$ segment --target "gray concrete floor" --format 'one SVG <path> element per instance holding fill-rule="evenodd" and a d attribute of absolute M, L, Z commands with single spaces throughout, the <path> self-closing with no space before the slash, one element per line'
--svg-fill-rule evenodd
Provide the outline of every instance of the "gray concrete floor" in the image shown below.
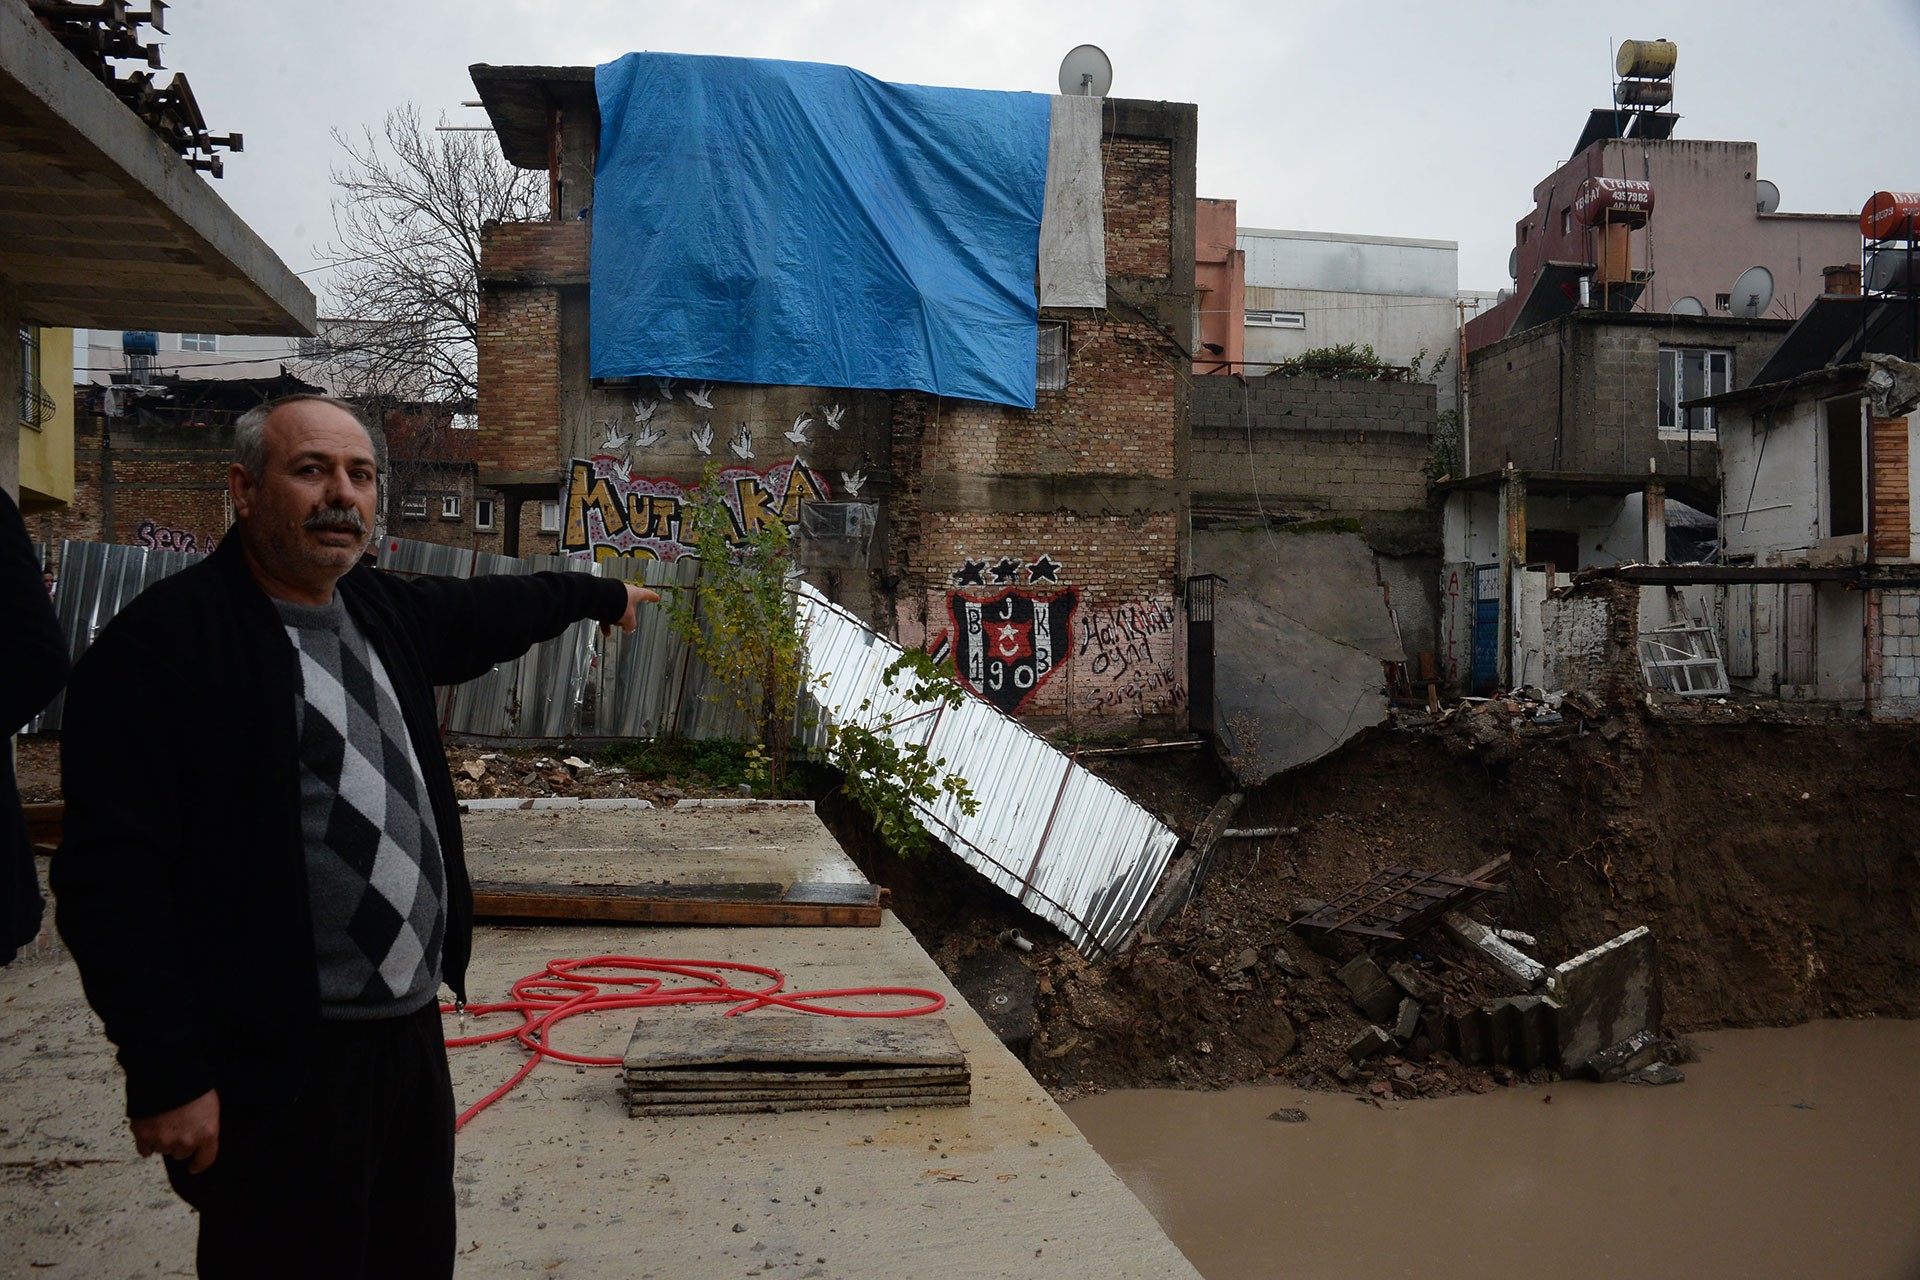
<path fill-rule="evenodd" d="M 547 1064 L 463 1130 L 457 1145 L 461 1276 L 680 1277 L 763 1275 L 838 1277 L 1185 1277 L 1198 1275 L 1027 1071 L 995 1039 L 891 913 L 879 928 L 480 927 L 469 986 L 475 1002 L 504 997 L 513 980 L 556 959 L 608 954 L 733 960 L 779 968 L 791 989 L 904 984 L 943 992 L 950 1003 L 945 1014 L 972 1066 L 972 1101 L 963 1107 L 628 1119 L 616 1069 Z M 193 1216 L 168 1192 L 161 1169 L 134 1156 L 124 1125 L 119 1073 L 63 950 L 45 945 L 0 973 L 0 1178 L 8 1207 L 0 1238 L 0 1274 L 96 1278 L 191 1274 Z M 529 879 L 746 880 L 858 878 L 806 810 L 682 810 L 493 811 L 467 818 L 476 877 Z M 454 1051 L 452 1075 L 461 1105 L 479 1098 L 519 1066 L 519 1050 L 496 1045 Z M 560 1047 L 585 1054 L 621 1054 L 636 1014 L 574 1019 L 561 1027 Z M 643 1012 L 686 1021 L 692 1036 L 712 1008 Z"/>

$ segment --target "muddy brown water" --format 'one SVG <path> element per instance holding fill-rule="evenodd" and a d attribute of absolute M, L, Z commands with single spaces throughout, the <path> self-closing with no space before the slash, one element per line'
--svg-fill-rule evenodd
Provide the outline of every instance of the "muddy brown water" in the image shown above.
<path fill-rule="evenodd" d="M 1920 1280 L 1920 1021 L 1869 1020 L 1702 1034 L 1685 1083 L 1662 1087 L 1560 1083 L 1377 1107 L 1349 1096 L 1255 1086 L 1219 1092 L 1119 1091 L 1075 1101 L 1066 1111 L 1207 1280 L 1553 1275 L 1558 1280 L 1676 1277 L 1788 1277 Z M 1305 1123 L 1267 1119 L 1283 1107 L 1305 1110 Z"/>

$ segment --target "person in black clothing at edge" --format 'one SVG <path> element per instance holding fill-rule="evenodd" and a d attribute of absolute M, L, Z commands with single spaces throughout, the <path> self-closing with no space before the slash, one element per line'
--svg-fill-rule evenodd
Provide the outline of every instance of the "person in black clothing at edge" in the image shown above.
<path fill-rule="evenodd" d="M 236 526 L 207 559 L 146 590 L 103 631 L 75 667 L 63 719 L 64 842 L 51 863 L 57 923 L 125 1073 L 129 1122 L 140 1154 L 161 1153 L 175 1191 L 198 1210 L 200 1276 L 450 1277 L 455 1247 L 453 1103 L 437 998 L 442 982 L 463 1002 L 473 916 L 456 803 L 435 722 L 432 688 L 469 680 L 587 617 L 631 631 L 650 590 L 579 572 L 455 579 L 390 575 L 362 564 L 379 486 L 372 434 L 346 403 L 300 395 L 243 414 L 228 479 Z M 153 749 L 139 770 L 124 767 L 130 743 Z"/>
<path fill-rule="evenodd" d="M 12 736 L 53 698 L 67 677 L 68 661 L 65 642 L 24 522 L 12 497 L 0 488 L 0 652 L 0 856 L 5 857 L 0 878 L 0 966 L 11 962 L 20 948 L 35 939 L 41 929 L 43 901 L 15 778 Z"/>

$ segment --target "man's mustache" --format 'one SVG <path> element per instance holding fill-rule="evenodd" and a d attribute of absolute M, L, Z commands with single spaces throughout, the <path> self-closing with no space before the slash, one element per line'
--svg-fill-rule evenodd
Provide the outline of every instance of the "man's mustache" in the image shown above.
<path fill-rule="evenodd" d="M 364 521 L 355 508 L 330 508 L 319 509 L 305 520 L 302 527 L 308 531 L 344 530 L 363 536 L 366 531 Z"/>

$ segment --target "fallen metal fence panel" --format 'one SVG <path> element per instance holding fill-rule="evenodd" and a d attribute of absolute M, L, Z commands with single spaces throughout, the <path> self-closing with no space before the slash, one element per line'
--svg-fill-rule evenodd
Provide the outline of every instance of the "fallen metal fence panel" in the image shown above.
<path fill-rule="evenodd" d="M 800 584 L 798 603 L 808 641 L 808 688 L 828 718 L 874 724 L 891 715 L 896 741 L 926 743 L 931 756 L 967 780 L 979 804 L 971 817 L 944 793 L 932 805 L 916 805 L 931 831 L 996 886 L 1060 929 L 1079 948 L 1114 954 L 1137 922 L 1179 838 L 1122 793 L 989 704 L 972 697 L 956 709 L 914 705 L 883 681 L 883 672 L 903 651 L 806 584 Z"/>

